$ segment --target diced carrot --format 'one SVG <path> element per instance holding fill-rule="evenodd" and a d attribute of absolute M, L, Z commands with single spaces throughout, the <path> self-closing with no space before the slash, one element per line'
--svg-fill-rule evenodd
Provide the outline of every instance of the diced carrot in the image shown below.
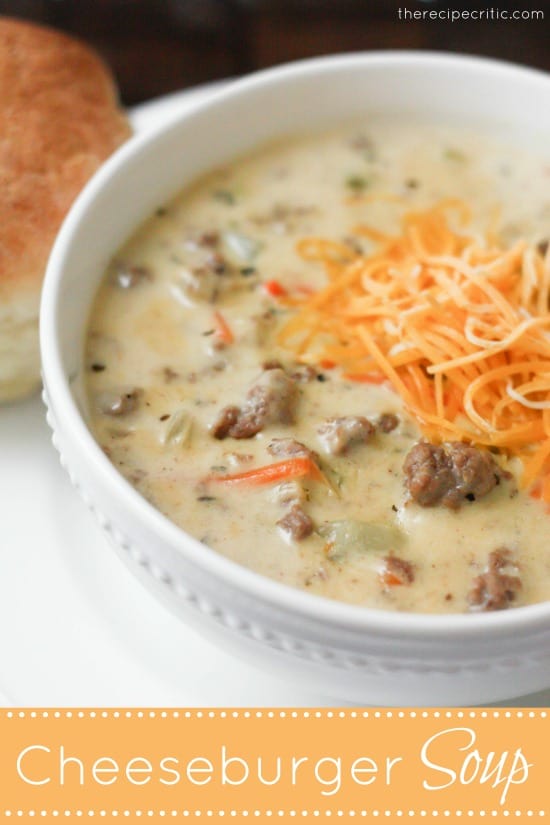
<path fill-rule="evenodd" d="M 534 499 L 546 503 L 546 512 L 550 515 L 550 476 L 546 476 L 543 480 L 539 478 L 531 488 L 529 492 L 530 497 Z"/>
<path fill-rule="evenodd" d="M 234 335 L 223 315 L 217 310 L 214 314 L 215 333 L 218 340 L 224 344 L 232 344 L 234 341 Z"/>
<path fill-rule="evenodd" d="M 320 362 L 320 366 L 324 369 L 330 370 L 335 368 L 336 364 L 335 362 L 329 359 L 322 359 Z"/>
<path fill-rule="evenodd" d="M 376 385 L 384 384 L 388 379 L 383 373 L 345 373 L 342 378 L 355 382 Z"/>
<path fill-rule="evenodd" d="M 208 477 L 206 481 L 233 485 L 254 486 L 268 485 L 284 480 L 302 477 L 309 477 L 317 481 L 327 482 L 317 464 L 308 456 L 299 456 L 294 458 L 230 475 L 215 475 Z"/>
<path fill-rule="evenodd" d="M 384 587 L 401 586 L 405 583 L 403 580 L 394 574 L 386 570 L 380 573 L 380 579 Z"/>
<path fill-rule="evenodd" d="M 547 475 L 542 482 L 542 498 L 547 504 L 550 503 L 550 475 Z"/>
<path fill-rule="evenodd" d="M 264 290 L 272 297 L 281 297 L 287 295 L 287 290 L 279 281 L 275 280 L 269 280 L 263 284 Z"/>

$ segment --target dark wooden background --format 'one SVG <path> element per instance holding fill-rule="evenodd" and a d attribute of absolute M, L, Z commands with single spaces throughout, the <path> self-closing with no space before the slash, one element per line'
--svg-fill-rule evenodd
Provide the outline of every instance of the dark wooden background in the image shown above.
<path fill-rule="evenodd" d="M 438 49 L 494 56 L 550 70 L 550 0 L 478 0 L 474 3 L 455 0 L 16 0 L 0 0 L 0 13 L 46 23 L 75 34 L 93 44 L 109 62 L 117 76 L 123 101 L 132 104 L 175 90 L 216 79 L 239 75 L 256 69 L 303 57 L 349 51 L 392 48 Z M 509 22 L 414 22 L 398 20 L 399 7 L 411 10 L 455 8 L 543 9 L 545 21 Z"/>

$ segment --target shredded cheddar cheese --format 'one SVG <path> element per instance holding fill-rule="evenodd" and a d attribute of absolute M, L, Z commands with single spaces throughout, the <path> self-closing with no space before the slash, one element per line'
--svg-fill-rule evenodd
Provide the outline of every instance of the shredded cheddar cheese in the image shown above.
<path fill-rule="evenodd" d="M 387 236 L 365 225 L 355 230 L 377 244 L 374 253 L 362 256 L 345 245 L 320 238 L 303 239 L 298 245 L 298 253 L 307 260 L 324 265 L 328 284 L 321 290 L 295 302 L 296 312 L 281 330 L 281 343 L 294 349 L 305 362 L 332 363 L 351 376 L 363 376 L 370 384 L 374 373 L 387 378 L 430 441 L 454 439 L 497 448 L 509 456 L 523 460 L 523 484 L 550 502 L 550 255 L 522 241 L 505 250 L 491 231 L 483 238 L 467 233 L 468 209 L 462 202 L 445 201 L 430 209 L 404 215 L 400 235 Z M 459 216 L 453 224 L 452 211 Z"/>

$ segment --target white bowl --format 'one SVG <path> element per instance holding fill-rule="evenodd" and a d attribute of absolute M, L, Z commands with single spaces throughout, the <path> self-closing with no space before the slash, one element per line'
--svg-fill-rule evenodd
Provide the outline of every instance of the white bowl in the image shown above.
<path fill-rule="evenodd" d="M 550 684 L 550 602 L 492 614 L 438 616 L 393 613 L 346 605 L 295 590 L 258 575 L 215 553 L 175 526 L 149 504 L 122 478 L 96 443 L 83 418 L 82 366 L 83 340 L 92 300 L 110 257 L 137 226 L 156 208 L 201 173 L 275 137 L 317 129 L 370 112 L 401 111 L 422 114 L 505 132 L 525 142 L 550 131 L 550 77 L 534 71 L 482 59 L 419 53 L 377 53 L 306 61 L 258 74 L 226 88 L 169 126 L 132 140 L 107 162 L 82 193 L 63 226 L 50 259 L 43 295 L 41 327 L 44 384 L 54 442 L 74 483 L 132 569 L 181 617 L 258 664 L 297 679 L 308 680 L 338 698 L 363 703 L 413 705 L 471 704 L 497 700 L 545 688 Z"/>

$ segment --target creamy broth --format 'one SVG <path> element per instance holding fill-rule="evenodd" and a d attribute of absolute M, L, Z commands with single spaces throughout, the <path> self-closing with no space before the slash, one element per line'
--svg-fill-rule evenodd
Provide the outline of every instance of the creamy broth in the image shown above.
<path fill-rule="evenodd" d="M 537 243 L 547 238 L 550 210 L 548 166 L 544 160 L 475 133 L 427 123 L 385 118 L 354 124 L 328 134 L 297 139 L 269 147 L 212 173 L 158 211 L 115 257 L 100 289 L 91 316 L 86 348 L 86 368 L 91 430 L 119 471 L 162 513 L 202 542 L 243 565 L 283 583 L 353 604 L 417 612 L 465 612 L 474 579 L 482 573 L 493 550 L 509 549 L 513 575 L 522 581 L 512 604 L 520 605 L 550 599 L 549 517 L 544 508 L 508 479 L 477 501 L 467 501 L 458 509 L 423 507 L 410 499 L 403 473 L 404 458 L 421 437 L 415 422 L 407 415 L 397 394 L 387 385 L 366 385 L 344 379 L 338 370 L 317 365 L 310 375 L 276 339 L 279 328 L 294 312 L 277 293 L 321 288 L 325 278 L 320 268 L 296 254 L 297 240 L 318 235 L 369 249 L 369 241 L 353 236 L 353 227 L 362 222 L 393 233 L 404 209 L 428 206 L 444 198 L 459 197 L 473 208 L 473 227 L 481 233 L 493 222 L 506 242 L 522 237 Z M 266 362 L 279 361 L 295 387 L 295 422 L 273 421 L 248 438 L 214 438 L 213 430 L 223 407 L 242 404 Z M 275 438 L 294 438 L 316 453 L 329 484 L 302 478 L 293 482 L 293 494 L 310 521 L 311 533 L 300 538 L 284 527 L 289 508 L 288 491 L 279 484 L 232 486 L 207 479 L 246 471 L 282 460 L 267 450 Z M 332 454 L 319 430 L 327 419 L 346 416 L 368 418 L 375 431 L 340 454 Z M 409 572 L 400 583 L 387 577 L 388 557 L 397 557 Z M 377 424 L 386 413 L 398 416 L 398 427 L 387 432 Z M 220 316 L 230 329 L 231 342 L 220 323 Z M 370 197 L 382 193 L 399 199 Z"/>

